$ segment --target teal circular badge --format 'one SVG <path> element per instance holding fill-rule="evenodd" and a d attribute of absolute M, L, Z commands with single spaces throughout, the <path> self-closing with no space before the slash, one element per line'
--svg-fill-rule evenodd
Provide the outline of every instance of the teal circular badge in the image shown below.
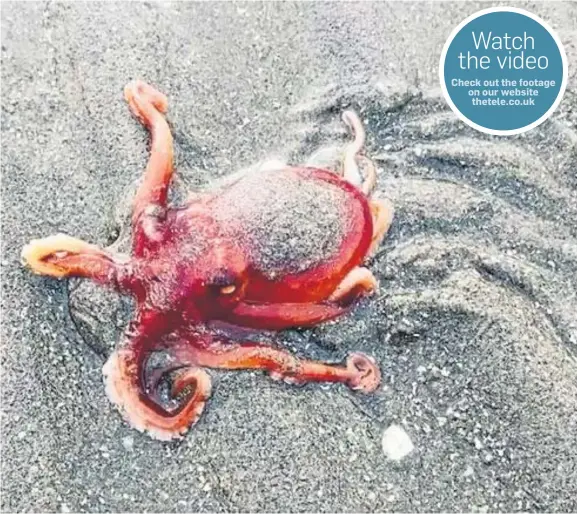
<path fill-rule="evenodd" d="M 512 135 L 524 132 L 537 126 L 548 118 L 560 103 L 567 84 L 568 74 L 566 54 L 560 40 L 544 21 L 533 14 L 518 8 L 499 7 L 482 10 L 465 19 L 452 33 L 444 46 L 440 61 L 440 80 L 444 95 L 450 107 L 465 123 L 482 132 L 497 135 Z"/>

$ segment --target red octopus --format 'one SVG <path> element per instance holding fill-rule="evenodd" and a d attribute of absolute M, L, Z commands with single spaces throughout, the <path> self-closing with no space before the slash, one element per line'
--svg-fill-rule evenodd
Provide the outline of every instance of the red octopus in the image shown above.
<path fill-rule="evenodd" d="M 168 207 L 167 197 L 173 174 L 173 139 L 165 117 L 167 98 L 151 86 L 139 81 L 127 85 L 123 94 L 132 112 L 151 133 L 151 152 L 144 178 L 135 196 L 131 220 L 133 232 L 131 257 L 114 254 L 63 233 L 30 242 L 22 251 L 22 261 L 37 273 L 59 278 L 78 277 L 91 279 L 136 298 L 136 312 L 118 349 L 109 358 L 103 368 L 107 395 L 130 425 L 161 440 L 179 439 L 199 418 L 211 393 L 211 379 L 205 368 L 256 369 L 266 370 L 272 378 L 298 384 L 309 382 L 340 382 L 352 389 L 370 394 L 380 384 L 380 371 L 372 359 L 360 353 L 352 353 L 342 366 L 301 359 L 282 349 L 254 342 L 238 342 L 217 328 L 223 326 L 277 331 L 294 327 L 309 327 L 346 313 L 360 297 L 373 293 L 378 285 L 374 275 L 362 263 L 379 245 L 392 221 L 393 209 L 387 200 L 370 199 L 377 179 L 373 163 L 362 154 L 365 136 L 361 121 L 352 111 L 342 114 L 355 139 L 345 148 L 340 172 L 310 167 L 279 166 L 240 175 L 219 188 L 191 195 L 184 206 Z M 150 372 L 149 357 L 159 351 L 168 355 L 163 364 Z M 158 391 L 169 383 L 173 408 L 168 407 Z"/>

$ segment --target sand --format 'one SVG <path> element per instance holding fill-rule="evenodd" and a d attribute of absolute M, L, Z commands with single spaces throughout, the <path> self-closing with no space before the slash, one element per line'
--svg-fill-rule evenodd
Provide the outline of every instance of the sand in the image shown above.
<path fill-rule="evenodd" d="M 2 3 L 2 510 L 22 512 L 197 511 L 565 511 L 577 509 L 577 240 L 576 119 L 577 10 L 574 3 L 513 3 L 544 17 L 557 31 L 568 53 L 570 76 L 567 92 L 556 115 L 537 129 L 512 139 L 483 136 L 458 121 L 445 105 L 437 80 L 438 58 L 447 34 L 465 17 L 488 4 L 442 3 L 204 3 Z M 199 188 L 271 158 L 301 165 L 313 155 L 326 160 L 349 139 L 339 117 L 343 109 L 354 108 L 366 123 L 368 148 L 379 166 L 378 193 L 393 200 L 397 212 L 390 234 L 369 266 L 381 283 L 379 296 L 362 302 L 349 316 L 315 329 L 282 333 L 278 340 L 301 355 L 338 361 L 352 351 L 364 351 L 378 360 L 385 380 L 375 395 L 359 396 L 340 386 L 311 385 L 300 388 L 273 382 L 258 372 L 213 373 L 214 394 L 200 422 L 181 443 L 163 444 L 129 429 L 106 398 L 100 369 L 129 319 L 131 303 L 88 283 L 56 281 L 32 275 L 19 264 L 20 250 L 30 239 L 63 232 L 106 247 L 125 235 L 126 205 L 147 160 L 147 136 L 122 102 L 123 85 L 136 78 L 146 79 L 168 95 L 180 190 Z M 402 447 L 394 449 L 391 433 L 401 437 Z"/>

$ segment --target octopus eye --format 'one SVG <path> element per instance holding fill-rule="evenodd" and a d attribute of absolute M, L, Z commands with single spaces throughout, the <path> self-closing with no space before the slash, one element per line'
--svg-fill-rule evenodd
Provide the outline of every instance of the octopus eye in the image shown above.
<path fill-rule="evenodd" d="M 232 273 L 226 270 L 222 270 L 212 279 L 211 284 L 213 290 L 216 294 L 225 296 L 229 296 L 237 291 L 238 287 L 237 277 Z"/>
<path fill-rule="evenodd" d="M 220 293 L 224 295 L 228 295 L 232 294 L 236 290 L 236 286 L 233 284 L 221 288 L 220 291 Z"/>

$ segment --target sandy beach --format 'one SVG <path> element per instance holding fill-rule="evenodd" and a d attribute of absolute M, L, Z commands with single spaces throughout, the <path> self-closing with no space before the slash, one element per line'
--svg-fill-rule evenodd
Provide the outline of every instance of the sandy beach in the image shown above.
<path fill-rule="evenodd" d="M 577 508 L 577 4 L 568 2 L 512 3 L 545 18 L 563 41 L 569 62 L 569 80 L 564 99 L 551 119 L 523 135 L 508 138 L 483 135 L 458 120 L 444 101 L 438 81 L 439 56 L 447 36 L 458 23 L 477 10 L 500 3 L 339 2 L 289 3 L 114 3 L 2 2 L 2 378 L 2 461 L 1 508 L 3 512 L 187 512 L 570 511 Z M 379 295 L 362 301 L 348 316 L 310 330 L 294 330 L 279 334 L 278 341 L 300 355 L 338 362 L 354 350 L 373 355 L 381 367 L 383 382 L 376 394 L 363 396 L 337 385 L 290 386 L 273 382 L 259 372 L 213 372 L 213 396 L 201 420 L 180 443 L 160 443 L 130 428 L 106 398 L 101 370 L 132 314 L 130 302 L 87 282 L 54 280 L 33 275 L 20 264 L 20 250 L 29 240 L 62 232 L 102 246 L 125 246 L 130 199 L 148 157 L 148 135 L 130 114 L 121 94 L 126 83 L 138 78 L 149 82 L 169 96 L 168 118 L 175 138 L 177 191 L 194 190 L 270 158 L 301 165 L 313 156 L 318 160 L 349 140 L 339 116 L 344 109 L 356 109 L 367 126 L 368 151 L 378 165 L 378 192 L 393 202 L 397 213 L 391 230 L 369 267 L 380 281 Z M 415 448 L 398 462 L 383 453 L 383 432 L 398 426 Z"/>

